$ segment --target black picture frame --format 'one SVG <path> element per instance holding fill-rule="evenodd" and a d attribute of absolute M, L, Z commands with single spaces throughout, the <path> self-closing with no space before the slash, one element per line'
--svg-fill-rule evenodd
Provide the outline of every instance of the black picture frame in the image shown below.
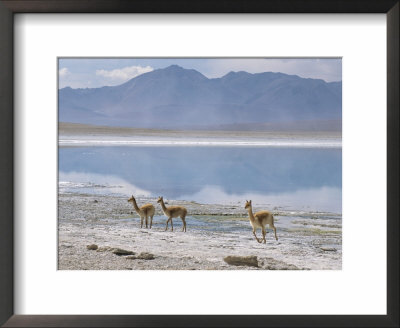
<path fill-rule="evenodd" d="M 1 111 L 0 130 L 0 145 L 2 152 L 0 159 L 0 206 L 1 210 L 0 221 L 0 324 L 6 327 L 136 327 L 165 326 L 188 327 L 206 326 L 291 327 L 399 327 L 399 148 L 399 7 L 399 0 L 204 0 L 200 1 L 176 0 L 27 0 L 0 0 L 0 107 Z M 13 88 L 13 18 L 15 13 L 384 13 L 387 17 L 387 315 L 300 315 L 282 316 L 278 315 L 258 316 L 181 316 L 173 315 L 169 316 L 89 315 L 15 315 L 13 291 L 14 280 L 13 259 L 13 244 L 14 196 L 14 167 Z"/>

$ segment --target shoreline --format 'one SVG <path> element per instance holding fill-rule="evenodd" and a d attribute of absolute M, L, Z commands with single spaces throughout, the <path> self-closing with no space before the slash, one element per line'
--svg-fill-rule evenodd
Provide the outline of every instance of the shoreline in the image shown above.
<path fill-rule="evenodd" d="M 71 123 L 59 122 L 58 131 L 59 135 L 66 136 L 74 136 L 78 135 L 83 136 L 128 136 L 147 136 L 184 137 L 199 137 L 220 138 L 229 137 L 248 138 L 288 137 L 292 138 L 301 137 L 319 138 L 317 137 L 328 138 L 341 138 L 342 134 L 341 131 L 321 131 L 275 130 L 277 131 L 270 130 L 260 131 L 244 130 L 235 131 L 231 130 L 194 130 L 152 129 L 138 128 L 122 127 L 100 126 L 75 123 Z"/>
<path fill-rule="evenodd" d="M 125 196 L 94 195 L 73 193 L 59 193 L 58 269 L 63 270 L 315 270 L 341 270 L 341 217 L 329 213 L 297 214 L 281 209 L 273 211 L 275 217 L 279 240 L 274 240 L 272 230 L 268 229 L 266 244 L 259 244 L 254 238 L 243 204 L 237 205 L 201 204 L 193 202 L 168 200 L 168 206 L 176 204 L 184 205 L 188 209 L 187 224 L 187 232 L 181 232 L 182 224 L 180 219 L 174 219 L 174 231 L 164 231 L 166 220 L 154 198 L 138 197 L 138 203 L 142 204 L 146 201 L 153 203 L 156 208 L 152 229 L 140 228 L 140 219 Z M 224 259 L 231 256 L 248 257 L 257 257 L 257 266 L 227 264 Z M 114 253 L 119 249 L 135 253 L 119 256 Z M 90 245 L 96 245 L 97 249 L 91 250 L 86 247 Z M 256 206 L 254 212 L 264 208 Z M 259 229 L 256 234 L 261 238 L 261 233 Z"/>
<path fill-rule="evenodd" d="M 283 148 L 287 147 L 296 148 L 341 148 L 342 144 L 341 133 L 329 131 L 322 132 L 289 131 L 222 131 L 212 130 L 208 131 L 202 130 L 165 130 L 109 127 L 94 126 L 69 123 L 59 123 L 59 136 L 58 141 L 59 147 L 115 146 L 166 146 L 213 147 L 278 147 Z"/>
<path fill-rule="evenodd" d="M 155 146 L 172 147 L 263 147 L 286 148 L 333 148 L 338 149 L 342 146 L 340 140 L 312 139 L 289 138 L 287 137 L 282 138 L 270 137 L 267 139 L 233 138 L 216 140 L 215 138 L 204 137 L 190 138 L 185 137 L 179 138 L 178 137 L 170 138 L 164 136 L 160 136 L 153 138 L 113 136 L 112 139 L 101 136 L 79 136 L 69 137 L 61 136 L 59 140 L 59 147 L 81 147 L 112 146 L 116 147 L 121 146 L 138 146 L 151 147 Z"/>

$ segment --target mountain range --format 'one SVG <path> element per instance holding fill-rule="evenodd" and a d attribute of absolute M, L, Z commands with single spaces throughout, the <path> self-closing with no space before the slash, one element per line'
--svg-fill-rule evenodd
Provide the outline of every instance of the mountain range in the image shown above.
<path fill-rule="evenodd" d="M 341 122 L 342 114 L 342 82 L 326 82 L 320 79 L 302 78 L 295 75 L 268 72 L 252 74 L 244 71 L 231 72 L 220 78 L 208 78 L 194 69 L 185 69 L 175 64 L 163 69 L 158 69 L 138 76 L 118 86 L 107 86 L 99 88 L 73 89 L 69 87 L 59 89 L 59 122 L 65 122 L 130 127 L 164 129 L 194 129 L 198 128 L 213 129 L 222 126 L 226 129 L 256 126 L 261 127 L 290 123 L 289 125 L 305 122 L 326 122 Z"/>

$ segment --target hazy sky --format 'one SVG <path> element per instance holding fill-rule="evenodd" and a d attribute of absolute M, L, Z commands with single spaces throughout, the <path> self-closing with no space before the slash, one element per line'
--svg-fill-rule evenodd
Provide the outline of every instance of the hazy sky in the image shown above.
<path fill-rule="evenodd" d="M 145 59 L 117 58 L 103 58 L 99 59 L 87 58 L 70 58 L 68 59 L 59 59 L 59 89 L 68 86 L 75 88 L 92 88 L 104 86 L 119 85 L 141 74 L 157 69 L 166 67 L 175 64 L 188 69 L 195 69 L 209 78 L 215 78 L 220 77 L 232 71 L 246 71 L 250 73 L 269 72 L 280 72 L 307 78 L 315 78 L 322 79 L 329 82 L 342 80 L 342 60 L 337 58 L 327 59 L 315 59 L 317 58 L 307 59 L 302 58 L 294 59 L 285 58 L 277 59 L 252 58 L 232 59 L 219 59 L 210 58 L 206 59 L 184 58 L 149 58 Z"/>

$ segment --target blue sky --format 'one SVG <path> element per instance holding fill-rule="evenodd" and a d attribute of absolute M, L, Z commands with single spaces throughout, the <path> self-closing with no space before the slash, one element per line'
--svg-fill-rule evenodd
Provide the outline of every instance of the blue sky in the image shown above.
<path fill-rule="evenodd" d="M 92 88 L 106 86 L 119 85 L 141 74 L 157 69 L 166 67 L 175 64 L 188 69 L 196 69 L 208 78 L 215 78 L 220 77 L 232 71 L 246 71 L 250 73 L 269 72 L 280 72 L 307 78 L 315 78 L 322 79 L 329 82 L 342 80 L 342 63 L 341 59 L 335 58 L 330 59 L 326 58 L 322 59 L 310 58 L 282 58 L 278 59 L 264 58 L 203 58 L 199 59 L 195 58 L 146 58 L 142 59 L 132 58 L 73 58 L 63 59 L 59 58 L 59 88 L 61 88 L 69 86 L 73 88 Z"/>

